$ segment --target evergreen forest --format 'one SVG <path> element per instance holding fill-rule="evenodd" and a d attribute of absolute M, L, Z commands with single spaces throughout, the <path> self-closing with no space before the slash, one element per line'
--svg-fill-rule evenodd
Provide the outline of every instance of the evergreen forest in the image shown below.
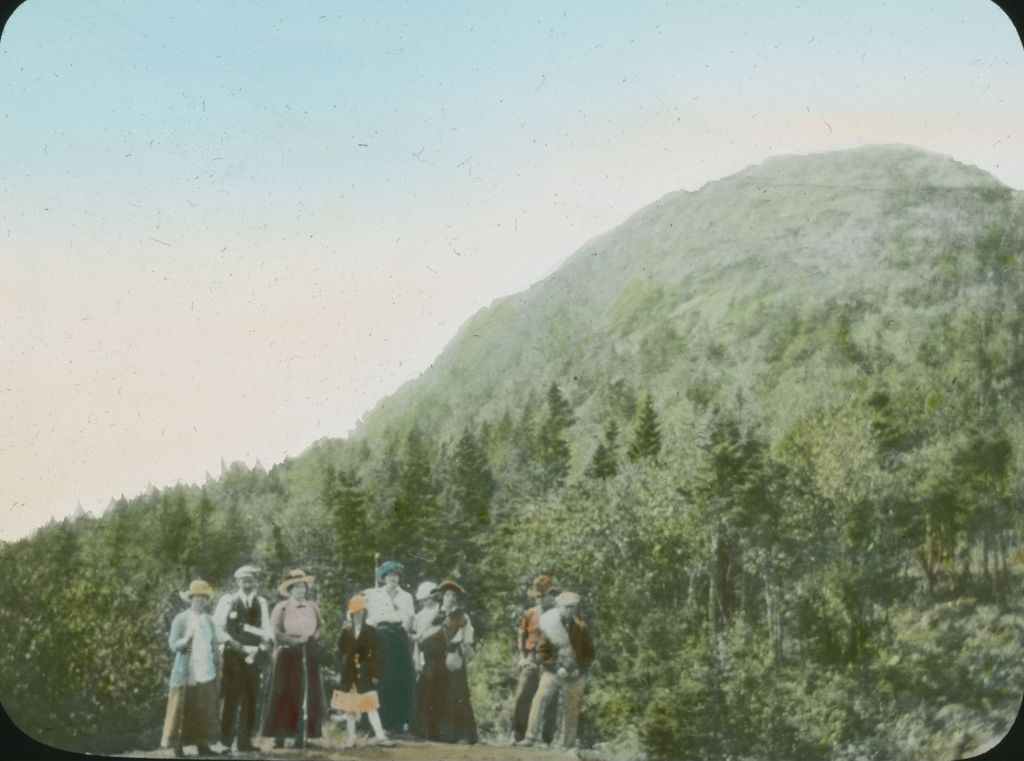
<path fill-rule="evenodd" d="M 694 191 L 669 194 L 583 246 L 552 276 L 473 315 L 429 369 L 370 411 L 350 435 L 314 442 L 300 455 L 267 468 L 228 462 L 201 484 L 181 484 L 114 499 L 103 515 L 68 518 L 0 548 L 0 700 L 24 732 L 57 747 L 106 752 L 156 746 L 167 693 L 167 630 L 189 580 L 200 577 L 227 591 L 235 567 L 252 561 L 263 569 L 262 593 L 276 600 L 275 582 L 291 567 L 311 572 L 333 643 L 347 596 L 372 584 L 375 553 L 405 563 L 404 587 L 451 576 L 467 589 L 479 646 L 468 673 L 481 733 L 492 740 L 506 736 L 515 674 L 515 626 L 533 576 L 548 571 L 583 597 L 582 613 L 597 640 L 597 657 L 585 699 L 580 740 L 614 759 L 950 759 L 980 752 L 1002 738 L 1018 714 L 1024 685 L 1024 198 L 980 169 L 907 146 L 875 146 L 827 154 L 775 158 Z"/>

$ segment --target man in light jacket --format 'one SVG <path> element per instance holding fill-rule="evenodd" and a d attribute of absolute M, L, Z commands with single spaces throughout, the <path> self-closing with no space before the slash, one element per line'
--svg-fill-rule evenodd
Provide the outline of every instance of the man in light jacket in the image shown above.
<path fill-rule="evenodd" d="M 557 607 L 543 613 L 540 618 L 540 635 L 537 648 L 538 661 L 543 669 L 530 711 L 526 738 L 518 744 L 527 746 L 534 745 L 540 738 L 542 720 L 552 700 L 560 699 L 562 708 L 556 741 L 563 748 L 572 748 L 575 744 L 586 674 L 595 657 L 594 644 L 586 624 L 577 616 L 580 599 L 579 595 L 572 592 L 562 592 L 556 599 Z"/>

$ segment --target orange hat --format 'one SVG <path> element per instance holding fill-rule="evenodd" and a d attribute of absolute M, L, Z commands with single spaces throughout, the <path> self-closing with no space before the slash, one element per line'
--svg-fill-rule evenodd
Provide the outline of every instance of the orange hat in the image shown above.
<path fill-rule="evenodd" d="M 347 609 L 349 614 L 354 614 L 358 612 L 367 610 L 367 603 L 365 598 L 362 594 L 357 594 L 350 598 Z"/>

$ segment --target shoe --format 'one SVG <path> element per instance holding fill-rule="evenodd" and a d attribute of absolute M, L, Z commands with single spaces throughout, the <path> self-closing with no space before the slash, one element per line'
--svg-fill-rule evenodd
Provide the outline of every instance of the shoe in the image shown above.
<path fill-rule="evenodd" d="M 198 744 L 197 749 L 198 755 L 203 756 L 217 756 L 224 754 L 220 751 L 216 751 L 212 749 L 209 745 L 203 744 Z"/>
<path fill-rule="evenodd" d="M 389 738 L 385 736 L 386 737 L 373 738 L 370 742 L 374 745 L 382 747 L 395 747 L 395 742 Z"/>
<path fill-rule="evenodd" d="M 516 747 L 532 747 L 535 745 L 535 741 L 529 738 L 525 738 L 514 743 Z"/>

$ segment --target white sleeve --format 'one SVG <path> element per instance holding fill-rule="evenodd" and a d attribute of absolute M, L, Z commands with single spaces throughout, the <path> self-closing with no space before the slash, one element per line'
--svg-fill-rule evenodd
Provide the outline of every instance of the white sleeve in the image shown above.
<path fill-rule="evenodd" d="M 264 634 L 265 639 L 273 642 L 274 638 L 274 633 L 271 624 L 268 603 L 266 599 L 262 597 L 258 597 L 261 610 L 261 628 Z"/>
<path fill-rule="evenodd" d="M 224 595 L 219 599 L 213 615 L 213 619 L 215 624 L 218 629 L 222 630 L 226 630 L 227 621 L 232 601 L 234 595 Z"/>

